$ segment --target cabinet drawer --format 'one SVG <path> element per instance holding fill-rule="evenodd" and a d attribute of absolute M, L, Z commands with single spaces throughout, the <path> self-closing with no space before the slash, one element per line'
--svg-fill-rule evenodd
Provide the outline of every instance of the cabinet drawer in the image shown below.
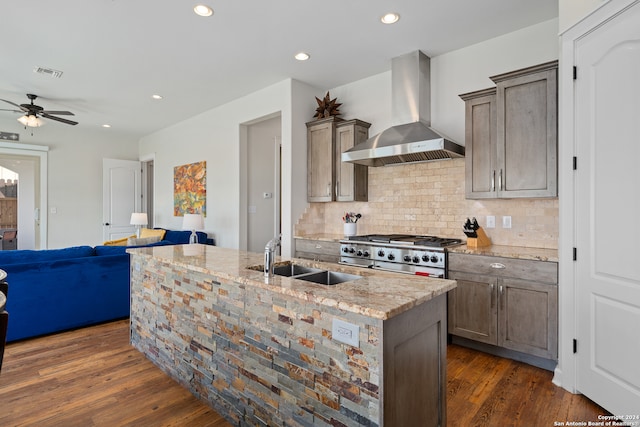
<path fill-rule="evenodd" d="M 498 277 L 515 278 L 549 284 L 557 284 L 558 278 L 558 266 L 556 262 L 538 261 L 478 255 L 459 254 L 455 253 L 449 253 L 448 260 L 448 270 L 493 276 Z"/>
<path fill-rule="evenodd" d="M 340 242 L 335 242 L 306 239 L 295 239 L 295 257 L 336 263 L 339 261 L 340 253 Z"/>

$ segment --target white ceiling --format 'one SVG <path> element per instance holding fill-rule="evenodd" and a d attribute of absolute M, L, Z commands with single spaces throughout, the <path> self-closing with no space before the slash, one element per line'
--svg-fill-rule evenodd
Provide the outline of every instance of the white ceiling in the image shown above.
<path fill-rule="evenodd" d="M 557 17 L 559 0 L 326 0 L 322 2 L 303 0 L 202 0 L 214 10 L 214 15 L 204 19 L 191 11 L 197 0 L 67 0 L 45 1 L 4 0 L 0 12 L 0 97 L 19 104 L 27 103 L 26 92 L 40 95 L 36 103 L 49 110 L 71 110 L 82 127 L 99 129 L 106 122 L 119 133 L 137 138 L 287 78 L 297 79 L 318 88 L 322 91 L 389 70 L 391 58 L 418 49 L 432 57 Z M 379 17 L 389 11 L 399 12 L 401 21 L 393 25 L 381 25 Z M 64 71 L 60 79 L 34 73 L 35 66 Z M 296 61 L 292 56 L 299 51 L 307 51 L 312 57 L 306 62 Z M 18 118 L 20 114 L 0 111 L 3 116 Z M 165 96 L 160 102 L 150 98 L 156 93 Z M 47 126 L 69 126 L 51 121 Z M 0 108 L 12 108 L 9 104 L 1 103 Z"/>

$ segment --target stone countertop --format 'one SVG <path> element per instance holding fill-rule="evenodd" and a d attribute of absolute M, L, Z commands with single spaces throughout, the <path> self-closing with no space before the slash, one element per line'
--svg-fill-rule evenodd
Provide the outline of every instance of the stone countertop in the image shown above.
<path fill-rule="evenodd" d="M 223 248 L 207 245 L 195 244 L 136 248 L 126 249 L 132 255 L 151 257 L 190 270 L 218 277 L 218 278 L 270 290 L 274 292 L 299 298 L 308 301 L 383 320 L 391 318 L 416 306 L 454 289 L 457 285 L 454 280 L 431 278 L 382 271 L 336 264 L 319 262 L 295 258 L 290 260 L 301 265 L 359 275 L 361 279 L 328 286 L 282 276 L 265 278 L 262 271 L 248 269 L 248 267 L 263 265 L 263 254 Z M 277 263 L 285 262 L 289 259 L 277 257 Z"/>
<path fill-rule="evenodd" d="M 475 255 L 480 255 L 498 257 L 519 259 L 543 261 L 554 262 L 558 262 L 558 252 L 556 249 L 534 248 L 512 246 L 492 245 L 487 247 L 477 248 L 472 248 L 463 243 L 463 245 L 446 248 L 449 253 L 457 253 Z"/>
<path fill-rule="evenodd" d="M 316 240 L 321 241 L 338 242 L 346 238 L 344 235 L 340 234 L 316 233 L 318 234 L 296 235 L 293 238 L 300 239 Z"/>
<path fill-rule="evenodd" d="M 479 248 L 468 247 L 465 243 L 461 245 L 447 248 L 448 252 L 453 253 L 459 253 L 475 255 L 482 255 L 509 258 L 533 260 L 554 262 L 558 262 L 558 253 L 557 249 L 521 247 L 517 246 L 493 245 L 487 247 Z M 295 238 L 323 241 L 338 242 L 346 237 L 333 234 L 311 234 L 309 235 L 296 235 Z"/>

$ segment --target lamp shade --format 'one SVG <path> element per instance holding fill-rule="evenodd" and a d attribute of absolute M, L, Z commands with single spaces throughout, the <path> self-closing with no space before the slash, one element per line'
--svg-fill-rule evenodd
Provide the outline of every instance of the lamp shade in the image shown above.
<path fill-rule="evenodd" d="M 202 214 L 184 214 L 182 226 L 182 230 L 202 230 L 204 227 L 203 217 Z"/>
<path fill-rule="evenodd" d="M 24 115 L 17 119 L 20 123 L 26 126 L 31 127 L 39 127 L 45 124 L 45 122 L 38 117 L 34 115 Z"/>
<path fill-rule="evenodd" d="M 133 225 L 147 225 L 148 223 L 147 213 L 137 213 L 133 212 L 131 216 L 130 224 Z"/>

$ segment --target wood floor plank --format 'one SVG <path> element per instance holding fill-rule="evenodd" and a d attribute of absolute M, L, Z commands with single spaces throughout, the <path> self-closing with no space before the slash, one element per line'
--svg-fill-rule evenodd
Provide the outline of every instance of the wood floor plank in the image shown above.
<path fill-rule="evenodd" d="M 0 426 L 77 427 L 147 427 L 229 427 L 233 425 L 166 375 L 129 344 L 129 326 L 128 319 L 54 335 L 8 344 L 0 378 Z M 571 394 L 552 384 L 552 372 L 455 345 L 449 345 L 447 361 L 447 417 L 449 426 L 505 426 L 524 427 L 553 426 L 555 421 L 597 421 L 597 416 L 609 414 L 584 396 Z"/>

